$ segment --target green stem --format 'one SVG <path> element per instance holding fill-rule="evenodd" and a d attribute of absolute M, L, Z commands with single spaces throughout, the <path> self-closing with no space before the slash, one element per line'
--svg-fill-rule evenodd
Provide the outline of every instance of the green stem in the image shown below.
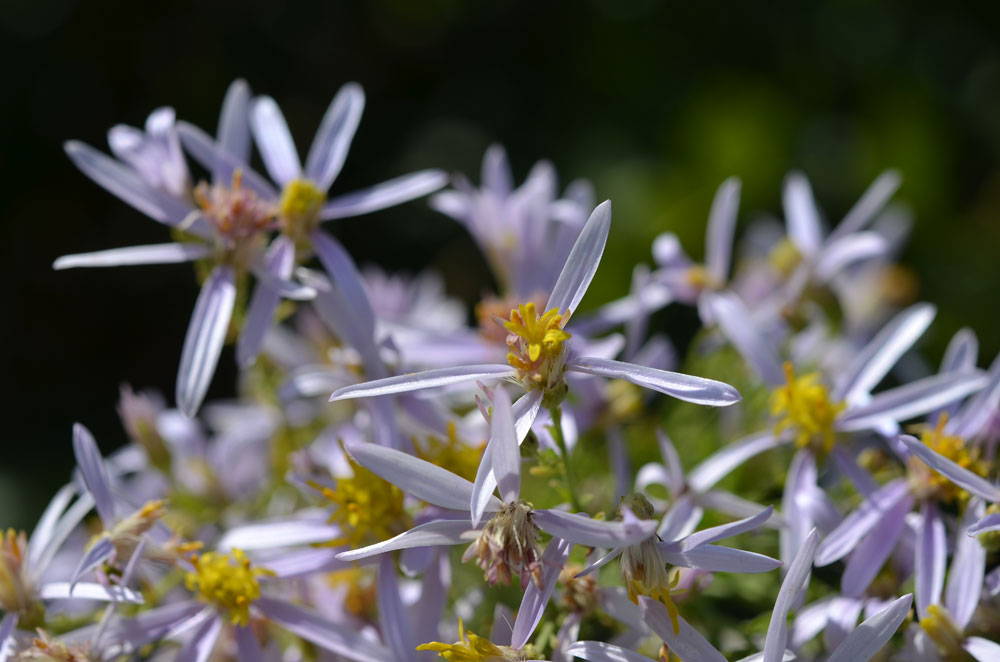
<path fill-rule="evenodd" d="M 553 437 L 559 449 L 563 462 L 565 484 L 569 493 L 571 504 L 574 511 L 583 511 L 576 492 L 576 485 L 575 476 L 571 466 L 569 454 L 566 444 L 561 423 L 561 407 L 557 405 L 548 408 L 552 422 L 550 429 Z"/>

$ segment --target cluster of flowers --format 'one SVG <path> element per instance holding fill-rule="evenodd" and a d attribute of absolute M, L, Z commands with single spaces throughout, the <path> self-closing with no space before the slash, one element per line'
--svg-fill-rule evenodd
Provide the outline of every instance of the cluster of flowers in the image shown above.
<path fill-rule="evenodd" d="M 889 204 L 900 177 L 887 171 L 829 233 L 802 174 L 790 174 L 784 185 L 784 226 L 768 218 L 750 226 L 736 268 L 731 268 L 741 184 L 725 180 L 710 209 L 704 263 L 689 259 L 672 233 L 655 238 L 654 267 L 636 266 L 627 296 L 576 315 L 601 260 L 612 223 L 611 202 L 593 205 L 589 184 L 575 181 L 560 195 L 552 166 L 541 161 L 516 188 L 503 149 L 492 146 L 484 157 L 481 187 L 432 169 L 328 199 L 360 120 L 365 98 L 359 86 L 346 84 L 329 105 L 303 167 L 278 105 L 237 80 L 225 96 L 216 139 L 158 108 L 142 130 L 118 125 L 108 133 L 112 157 L 76 141 L 65 148 L 84 175 L 170 230 L 171 243 L 60 257 L 55 268 L 193 262 L 202 285 L 183 345 L 173 410 L 158 395 L 123 389 L 118 408 L 130 443 L 106 458 L 82 424 L 71 435 L 78 468 L 48 506 L 30 537 L 11 529 L 0 540 L 0 659 L 83 662 L 123 659 L 402 662 L 442 658 L 458 662 L 724 660 L 1000 660 L 1000 499 L 995 460 L 1000 430 L 1000 360 L 981 370 L 975 334 L 965 328 L 954 336 L 936 372 L 911 350 L 936 315 L 929 304 L 912 304 L 895 259 L 907 231 L 906 215 Z M 500 286 L 468 315 L 431 274 L 407 277 L 360 269 L 320 223 L 379 210 L 430 194 L 431 207 L 461 222 L 481 249 Z M 685 365 L 741 385 L 671 371 L 677 358 L 666 338 L 649 332 L 651 315 L 669 305 L 694 305 L 702 323 Z M 226 342 L 235 343 L 240 399 L 201 406 Z M 251 135 L 269 177 L 251 169 Z M 212 177 L 195 185 L 188 155 Z M 739 547 L 715 544 L 738 535 Z"/>

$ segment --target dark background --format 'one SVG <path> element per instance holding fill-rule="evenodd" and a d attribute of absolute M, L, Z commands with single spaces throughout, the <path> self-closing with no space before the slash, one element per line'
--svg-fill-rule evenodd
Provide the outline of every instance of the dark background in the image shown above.
<path fill-rule="evenodd" d="M 924 346 L 935 362 L 950 334 L 965 323 L 979 331 L 984 357 L 998 351 L 996 250 L 1000 244 L 1000 48 L 997 4 L 870 2 L 666 3 L 653 0 L 566 2 L 459 2 L 453 0 L 289 3 L 77 2 L 70 0 L 4 0 L 0 5 L 0 52 L 4 94 L 0 109 L 0 155 L 2 195 L 4 420 L 0 466 L 0 525 L 28 526 L 71 468 L 71 422 L 90 425 L 105 452 L 124 441 L 114 410 L 120 382 L 172 392 L 184 334 L 198 289 L 188 266 L 163 266 L 53 273 L 50 262 L 64 253 L 166 241 L 166 230 L 97 187 L 74 169 L 60 148 L 72 137 L 106 149 L 105 131 L 118 121 L 140 126 L 154 107 L 172 104 L 179 116 L 213 131 L 228 82 L 239 75 L 280 102 L 303 155 L 329 99 L 345 80 L 361 82 L 369 103 L 335 194 L 434 165 L 477 178 L 482 151 L 493 140 L 507 145 L 519 181 L 538 157 L 551 158 L 564 180 L 587 176 L 615 206 L 615 226 L 589 304 L 624 293 L 633 263 L 649 259 L 649 242 L 660 231 L 675 230 L 693 255 L 700 255 L 705 218 L 715 186 L 731 173 L 744 178 L 741 224 L 761 210 L 779 214 L 782 177 L 789 168 L 805 169 L 829 218 L 838 219 L 880 170 L 892 166 L 901 169 L 905 183 L 897 198 L 912 208 L 916 226 L 905 257 L 919 279 L 921 296 L 938 304 L 941 313 Z M 459 227 L 418 203 L 341 223 L 334 228 L 359 260 L 409 270 L 432 266 L 444 273 L 451 291 L 471 302 L 490 279 L 473 244 Z M 234 375 L 231 353 L 226 353 L 209 397 L 231 395 Z M 689 333 L 690 321 L 679 312 L 665 316 L 679 319 L 679 336 Z"/>

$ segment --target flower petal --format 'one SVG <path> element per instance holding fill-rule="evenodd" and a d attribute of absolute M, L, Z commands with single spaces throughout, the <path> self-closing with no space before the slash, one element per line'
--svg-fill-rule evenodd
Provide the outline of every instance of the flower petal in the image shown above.
<path fill-rule="evenodd" d="M 799 172 L 793 172 L 786 177 L 783 193 L 783 204 L 785 212 L 787 232 L 789 237 L 798 249 L 806 256 L 813 256 L 819 251 L 822 241 L 823 231 L 810 184 L 804 175 Z"/>
<path fill-rule="evenodd" d="M 411 657 L 416 647 L 411 629 L 399 591 L 395 564 L 391 556 L 383 555 L 380 560 L 376 585 L 380 630 L 395 660 L 405 660 Z"/>
<path fill-rule="evenodd" d="M 335 287 L 343 294 L 355 320 L 367 336 L 373 336 L 375 328 L 375 316 L 362 278 L 349 254 L 338 241 L 323 231 L 314 231 L 309 235 L 316 253 Z"/>
<path fill-rule="evenodd" d="M 16 627 L 19 616 L 16 612 L 7 612 L 0 622 L 0 662 L 6 662 L 8 655 L 12 652 L 12 635 Z"/>
<path fill-rule="evenodd" d="M 716 294 L 708 294 L 705 301 L 722 333 L 767 384 L 771 386 L 777 386 L 783 384 L 785 380 L 783 371 L 778 357 L 777 349 L 761 331 L 743 302 L 735 293 L 723 292 Z"/>
<path fill-rule="evenodd" d="M 281 520 L 243 525 L 230 530 L 216 543 L 216 549 L 223 550 L 237 548 L 244 550 L 259 550 L 322 543 L 335 539 L 342 534 L 340 528 L 328 523 L 324 519 Z"/>
<path fill-rule="evenodd" d="M 249 119 L 250 87 L 244 79 L 236 79 L 229 86 L 224 98 L 216 133 L 218 145 L 221 150 L 232 155 L 237 162 L 248 163 L 251 155 Z M 212 170 L 214 182 L 227 182 L 231 180 L 233 172 L 232 165 L 218 162 Z"/>
<path fill-rule="evenodd" d="M 143 605 L 144 601 L 141 595 L 127 588 L 112 585 L 106 586 L 101 584 L 86 582 L 82 582 L 72 585 L 68 582 L 52 582 L 42 585 L 39 591 L 39 597 L 44 600 L 83 599 L 113 602 L 124 602 Z"/>
<path fill-rule="evenodd" d="M 79 423 L 75 423 L 73 430 L 73 442 L 74 454 L 82 476 L 84 484 L 93 497 L 97 511 L 106 530 L 113 528 L 115 524 L 115 508 L 106 467 L 95 440 L 87 428 Z"/>
<path fill-rule="evenodd" d="M 864 621 L 846 637 L 846 638 L 833 652 L 827 662 L 866 662 L 879 652 L 894 634 L 908 614 L 912 600 L 912 594 L 907 594 Z"/>
<path fill-rule="evenodd" d="M 730 444 L 717 451 L 702 462 L 689 472 L 687 482 L 692 490 L 700 492 L 709 490 L 732 471 L 749 459 L 760 453 L 786 442 L 774 436 L 773 432 L 769 431 L 748 436 Z"/>
<path fill-rule="evenodd" d="M 208 658 L 214 647 L 222 628 L 223 623 L 221 616 L 215 615 L 199 625 L 179 651 L 176 660 L 187 662 L 205 662 Z"/>
<path fill-rule="evenodd" d="M 566 319 L 575 312 L 597 270 L 606 244 L 611 222 L 611 202 L 607 200 L 598 205 L 593 211 L 574 244 L 545 306 L 545 311 L 556 307 Z"/>
<path fill-rule="evenodd" d="M 993 513 L 980 519 L 967 529 L 967 535 L 973 537 L 990 532 L 1000 530 L 1000 513 Z"/>
<path fill-rule="evenodd" d="M 939 603 L 943 586 L 947 559 L 947 553 L 944 524 L 933 502 L 925 501 L 921 507 L 922 520 L 918 530 L 918 538 L 915 551 L 915 588 L 917 612 L 920 618 L 925 618 L 928 614 L 927 610 L 928 606 Z"/>
<path fill-rule="evenodd" d="M 539 623 L 554 590 L 556 582 L 568 558 L 573 544 L 554 536 L 547 545 L 541 559 L 542 569 L 541 589 L 533 582 L 529 582 L 525 590 L 512 631 L 511 646 L 515 649 L 523 648 Z"/>
<path fill-rule="evenodd" d="M 70 590 L 74 587 L 80 578 L 109 559 L 114 552 L 114 546 L 109 537 L 105 536 L 99 539 L 84 553 L 70 579 Z"/>
<path fill-rule="evenodd" d="M 176 387 L 176 397 L 178 406 L 185 415 L 193 417 L 202 403 L 218 362 L 227 333 L 234 305 L 236 289 L 233 269 L 227 266 L 218 266 L 212 272 L 202 287 L 185 339 Z"/>
<path fill-rule="evenodd" d="M 720 185 L 715 195 L 709 215 L 706 233 L 706 243 L 705 266 L 713 278 L 720 283 L 725 283 L 728 279 L 729 269 L 740 198 L 741 183 L 738 178 L 730 177 Z"/>
<path fill-rule="evenodd" d="M 498 364 L 481 364 L 438 369 L 379 379 L 338 389 L 330 396 L 330 401 L 399 393 L 485 379 L 502 379 L 511 378 L 516 375 L 516 371 L 508 365 Z"/>
<path fill-rule="evenodd" d="M 391 207 L 416 199 L 438 190 L 448 183 L 448 175 L 440 170 L 427 169 L 401 176 L 375 185 L 371 187 L 334 198 L 324 205 L 320 214 L 320 219 L 329 220 L 359 216 Z"/>
<path fill-rule="evenodd" d="M 963 649 L 975 658 L 979 662 L 997 662 L 1000 658 L 1000 643 L 995 642 L 979 637 L 972 636 L 966 638 L 962 645 Z"/>
<path fill-rule="evenodd" d="M 592 547 L 602 547 L 607 548 L 633 544 L 645 539 L 654 534 L 657 524 L 656 520 L 637 520 L 617 522 L 595 520 L 583 515 L 554 510 L 533 510 L 532 518 L 539 528 L 555 536 L 574 543 Z"/>
<path fill-rule="evenodd" d="M 884 255 L 889 249 L 889 243 L 883 236 L 876 232 L 859 232 L 828 241 L 820 252 L 815 269 L 816 278 L 822 283 L 828 282 L 852 264 Z"/>
<path fill-rule="evenodd" d="M 256 284 L 236 346 L 236 356 L 238 365 L 247 369 L 256 359 L 264 342 L 264 337 L 274 324 L 275 312 L 282 296 L 265 281 L 261 280 Z M 293 240 L 285 235 L 281 235 L 273 241 L 264 258 L 264 269 L 276 278 L 287 281 L 291 277 L 295 258 L 295 248 Z"/>
<path fill-rule="evenodd" d="M 894 510 L 897 504 L 908 500 L 909 487 L 905 479 L 897 479 L 880 488 L 853 511 L 832 531 L 826 536 L 816 553 L 815 564 L 818 568 L 827 565 L 842 558 L 852 551 L 864 537 L 868 535 L 890 510 Z"/>
<path fill-rule="evenodd" d="M 707 544 L 686 550 L 676 543 L 660 543 L 658 546 L 665 561 L 673 565 L 715 572 L 759 573 L 773 570 L 783 565 L 780 561 L 764 555 L 744 550 Z"/>
<path fill-rule="evenodd" d="M 593 357 L 576 357 L 569 362 L 567 369 L 573 371 L 616 379 L 623 379 L 637 385 L 657 391 L 688 402 L 711 406 L 728 406 L 741 400 L 741 396 L 734 387 L 719 381 L 651 368 L 613 360 Z"/>
<path fill-rule="evenodd" d="M 607 643 L 595 641 L 577 641 L 566 648 L 565 652 L 568 656 L 578 658 L 592 662 L 649 662 L 650 658 L 635 652 Z"/>
<path fill-rule="evenodd" d="M 197 243 L 168 243 L 162 244 L 111 249 L 87 253 L 66 255 L 54 260 L 53 269 L 58 270 L 83 267 L 107 267 L 148 264 L 164 264 L 188 262 L 206 257 L 211 254 L 211 249 L 208 245 Z"/>
<path fill-rule="evenodd" d="M 321 191 L 327 191 L 340 172 L 359 124 L 365 103 L 365 96 L 363 90 L 359 84 L 351 82 L 343 85 L 334 97 L 324 115 L 309 151 L 306 162 L 305 176 L 315 182 Z"/>
<path fill-rule="evenodd" d="M 901 183 L 901 177 L 898 171 L 890 169 L 881 173 L 844 217 L 834 230 L 830 234 L 829 238 L 834 239 L 857 231 L 864 227 L 876 217 L 899 187 Z"/>
<path fill-rule="evenodd" d="M 787 618 L 790 610 L 809 577 L 813 559 L 818 543 L 818 534 L 814 528 L 805 538 L 803 545 L 799 548 L 787 571 L 778 593 L 772 613 L 765 640 L 763 662 L 779 662 L 783 657 L 788 637 Z"/>
<path fill-rule="evenodd" d="M 388 540 L 361 548 L 339 553 L 336 558 L 345 561 L 356 561 L 392 551 L 417 547 L 432 547 L 461 544 L 470 540 L 463 535 L 470 530 L 468 520 L 464 518 L 460 520 L 436 520 L 419 525 Z"/>
<path fill-rule="evenodd" d="M 241 662 L 265 662 L 263 652 L 258 642 L 256 634 L 251 626 L 243 627 L 238 626 L 234 628 L 234 637 L 237 651 L 237 659 Z"/>
<path fill-rule="evenodd" d="M 315 613 L 277 599 L 261 597 L 253 603 L 256 608 L 271 620 L 290 632 L 324 649 L 347 657 L 356 662 L 384 662 L 391 658 L 391 653 L 385 648 L 368 640 L 355 628 L 350 628 L 327 621 Z"/>
<path fill-rule="evenodd" d="M 867 430 L 886 421 L 903 421 L 939 408 L 968 395 L 982 388 L 986 382 L 986 377 L 982 373 L 958 374 L 950 373 L 930 376 L 913 382 L 878 393 L 865 405 L 851 408 L 837 421 L 836 426 L 838 430 L 847 432 Z"/>
<path fill-rule="evenodd" d="M 217 144 L 203 131 L 194 125 L 181 121 L 177 125 L 178 133 L 185 148 L 194 159 L 213 172 L 233 172 L 240 169 L 243 185 L 252 190 L 265 199 L 274 201 L 278 200 L 278 192 L 266 178 L 248 166 L 246 161 L 227 151 Z M 215 183 L 227 186 L 231 184 L 231 175 Z"/>
<path fill-rule="evenodd" d="M 908 492 L 886 510 L 881 512 L 881 516 L 869 533 L 865 535 L 848 560 L 841 579 L 841 589 L 843 594 L 850 597 L 861 597 L 868 588 L 892 553 L 904 532 L 906 517 L 913 505 L 913 497 Z"/>
<path fill-rule="evenodd" d="M 960 487 L 992 503 L 1000 502 L 1000 487 L 939 454 L 914 437 L 907 435 L 900 435 L 899 440 L 904 443 L 908 450 L 924 461 L 927 465 L 941 474 Z"/>
<path fill-rule="evenodd" d="M 758 513 L 750 517 L 737 521 L 709 528 L 690 535 L 680 543 L 680 549 L 685 550 L 690 550 L 701 545 L 707 544 L 756 529 L 769 519 L 774 510 L 774 506 L 768 506 Z"/>
<path fill-rule="evenodd" d="M 703 636 L 681 617 L 678 617 L 679 632 L 675 634 L 666 606 L 662 603 L 642 595 L 640 602 L 644 620 L 647 625 L 656 635 L 660 637 L 671 651 L 685 662 L 726 662 L 725 657 L 708 642 Z"/>
<path fill-rule="evenodd" d="M 961 630 L 965 630 L 971 619 L 979 603 L 983 589 L 987 552 L 977 538 L 966 535 L 966 530 L 985 513 L 985 507 L 981 500 L 975 499 L 966 506 L 957 537 L 951 565 L 951 569 L 945 589 L 944 604 L 949 614 Z M 1000 512 L 996 516 L 1000 524 Z"/>
<path fill-rule="evenodd" d="M 520 495 L 520 468 L 521 461 L 518 441 L 515 430 L 511 401 L 507 393 L 502 388 L 495 391 L 493 412 L 491 422 L 491 434 L 490 443 L 494 445 L 492 456 L 492 467 L 500 493 L 501 499 L 506 503 L 514 502 Z"/>
<path fill-rule="evenodd" d="M 254 138 L 266 167 L 273 180 L 283 187 L 303 174 L 294 143 L 286 121 L 276 102 L 271 97 L 263 96 L 254 99 L 250 104 L 249 119 Z"/>
<path fill-rule="evenodd" d="M 349 442 L 345 444 L 346 450 L 358 463 L 403 491 L 423 501 L 443 508 L 462 511 L 468 510 L 473 493 L 473 484 L 447 470 L 398 450 L 367 442 Z M 491 496 L 484 509 L 492 512 L 499 509 L 501 501 Z"/>

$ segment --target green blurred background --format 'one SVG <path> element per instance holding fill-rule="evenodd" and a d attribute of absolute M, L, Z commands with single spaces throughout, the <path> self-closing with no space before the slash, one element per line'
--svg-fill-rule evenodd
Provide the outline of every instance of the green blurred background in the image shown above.
<path fill-rule="evenodd" d="M 704 224 L 714 188 L 733 173 L 744 180 L 741 226 L 758 212 L 780 213 L 781 178 L 791 167 L 805 170 L 829 219 L 838 219 L 881 169 L 898 167 L 905 179 L 897 199 L 912 207 L 915 229 L 904 257 L 919 279 L 921 297 L 939 304 L 939 317 L 924 347 L 935 362 L 948 336 L 965 323 L 979 331 L 984 356 L 997 352 L 1000 227 L 1000 5 L 902 2 L 666 3 L 653 0 L 565 2 L 459 2 L 454 0 L 287 3 L 84 2 L 69 0 L 4 0 L 0 5 L 0 49 L 5 93 L 0 108 L 0 142 L 4 315 L 2 330 L 5 423 L 0 468 L 0 525 L 28 526 L 71 468 L 70 433 L 73 420 L 89 425 L 106 452 L 124 441 L 114 410 L 120 382 L 172 392 L 183 336 L 198 289 L 185 265 L 53 273 L 49 264 L 61 254 L 166 240 L 165 230 L 93 185 L 73 168 L 60 147 L 70 137 L 105 148 L 105 131 L 118 121 L 140 126 L 153 107 L 172 104 L 181 117 L 213 131 L 223 92 L 238 75 L 279 101 L 303 152 L 331 96 L 345 80 L 362 82 L 369 101 L 336 194 L 419 168 L 440 167 L 477 178 L 482 151 L 494 140 L 507 146 L 519 181 L 538 157 L 552 159 L 564 181 L 585 176 L 595 183 L 599 198 L 613 198 L 616 217 L 607 255 L 588 304 L 624 293 L 635 261 L 648 260 L 650 240 L 666 228 L 678 233 L 691 253 L 701 255 Z M 451 292 L 471 302 L 491 284 L 482 260 L 465 232 L 420 202 L 334 226 L 358 260 L 410 271 L 430 266 L 444 272 Z M 228 349 L 209 397 L 230 395 L 235 374 Z M 675 324 L 682 344 L 693 318 L 673 310 L 662 321 Z"/>

